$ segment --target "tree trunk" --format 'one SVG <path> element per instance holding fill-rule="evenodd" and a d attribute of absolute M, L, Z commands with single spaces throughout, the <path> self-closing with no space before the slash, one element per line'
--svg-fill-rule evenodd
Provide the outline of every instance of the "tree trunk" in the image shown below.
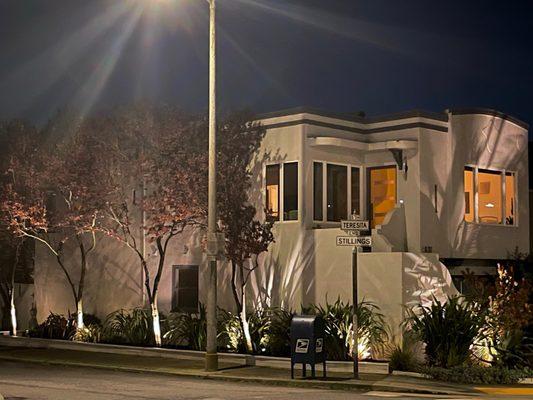
<path fill-rule="evenodd" d="M 84 319 L 83 306 L 83 302 L 82 298 L 79 298 L 77 301 L 76 305 L 77 321 L 77 329 L 79 330 L 84 328 Z"/>
<path fill-rule="evenodd" d="M 15 277 L 16 271 L 20 258 L 20 254 L 21 250 L 22 242 L 19 241 L 16 246 L 15 261 L 12 266 L 12 270 L 11 272 L 9 294 L 10 292 L 10 311 L 11 321 L 12 335 L 17 337 L 17 320 L 16 316 L 15 295 Z"/>
<path fill-rule="evenodd" d="M 241 281 L 239 285 L 241 289 L 240 292 L 237 288 L 237 267 L 236 263 L 232 261 L 231 263 L 232 267 L 232 275 L 231 284 L 233 296 L 236 304 L 238 314 L 242 332 L 245 349 L 248 353 L 253 353 L 253 346 L 250 332 L 249 325 L 246 314 L 245 294 L 244 292 L 245 288 L 243 284 L 244 283 L 242 275 L 244 271 L 240 267 L 241 277 L 240 276 Z"/>
<path fill-rule="evenodd" d="M 155 342 L 156 347 L 161 347 L 162 344 L 161 335 L 160 320 L 158 307 L 157 302 L 157 295 L 153 298 L 153 302 L 151 304 L 151 309 L 153 325 L 153 330 Z"/>
<path fill-rule="evenodd" d="M 243 336 L 245 343 L 247 353 L 253 354 L 253 347 L 252 340 L 246 310 L 246 304 L 245 287 L 242 287 L 241 297 L 242 299 L 241 305 L 242 304 L 240 316 L 241 324 L 243 332 Z"/>
<path fill-rule="evenodd" d="M 13 336 L 17 336 L 17 320 L 16 316 L 15 299 L 15 291 L 14 284 L 11 288 L 10 305 L 11 322 L 12 328 L 12 334 Z"/>

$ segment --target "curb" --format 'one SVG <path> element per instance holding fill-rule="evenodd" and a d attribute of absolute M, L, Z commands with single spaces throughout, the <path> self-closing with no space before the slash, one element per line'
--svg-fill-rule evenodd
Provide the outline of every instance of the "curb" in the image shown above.
<path fill-rule="evenodd" d="M 204 359 L 205 352 L 192 350 L 129 346 L 110 344 L 77 342 L 62 340 L 21 337 L 0 337 L 0 346 L 13 347 L 82 351 L 94 353 L 103 353 L 121 355 L 129 355 L 145 357 L 159 357 L 169 359 L 188 359 L 193 360 Z M 276 368 L 290 370 L 290 358 L 219 352 L 219 361 L 223 361 L 239 363 L 243 366 L 252 366 Z M 359 368 L 361 373 L 371 373 L 385 375 L 389 375 L 389 364 L 384 362 L 377 362 L 359 361 Z M 350 372 L 354 369 L 352 362 L 336 361 L 328 361 L 328 370 L 332 372 Z"/>
<path fill-rule="evenodd" d="M 241 377 L 225 375 L 218 373 L 210 373 L 179 371 L 172 372 L 168 371 L 149 370 L 142 368 L 123 367 L 99 365 L 79 362 L 57 361 L 50 361 L 31 359 L 21 359 L 14 357 L 4 356 L 0 355 L 0 360 L 16 362 L 25 362 L 43 365 L 54 365 L 119 371 L 126 372 L 156 374 L 161 375 L 213 380 L 244 383 L 251 383 L 289 387 L 311 388 L 352 391 L 375 391 L 396 392 L 429 395 L 457 395 L 466 397 L 479 395 L 479 393 L 462 393 L 438 390 L 424 389 L 367 383 L 351 382 L 353 383 L 335 382 L 327 382 L 315 380 L 298 380 L 271 378 L 247 377 Z"/>

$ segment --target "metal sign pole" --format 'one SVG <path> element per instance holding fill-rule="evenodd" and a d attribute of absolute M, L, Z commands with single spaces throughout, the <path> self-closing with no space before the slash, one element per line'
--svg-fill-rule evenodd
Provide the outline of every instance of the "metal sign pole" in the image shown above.
<path fill-rule="evenodd" d="M 360 236 L 361 230 L 365 231 L 369 231 L 369 220 L 363 220 L 355 212 L 350 216 L 350 220 L 341 220 L 341 230 L 345 232 L 349 236 L 336 236 L 336 246 L 352 246 L 352 300 L 353 308 L 352 331 L 352 343 L 353 371 L 355 379 L 359 379 L 358 344 L 359 345 L 357 312 L 358 308 L 358 252 L 364 247 L 372 247 L 372 236 Z"/>
<path fill-rule="evenodd" d="M 353 246 L 352 253 L 352 270 L 353 288 L 352 292 L 353 296 L 352 302 L 353 302 L 354 311 L 352 324 L 353 332 L 353 349 L 352 353 L 353 359 L 353 371 L 355 379 L 359 379 L 359 373 L 358 350 L 358 323 L 357 318 L 358 296 L 358 283 L 357 252 L 357 246 Z"/>

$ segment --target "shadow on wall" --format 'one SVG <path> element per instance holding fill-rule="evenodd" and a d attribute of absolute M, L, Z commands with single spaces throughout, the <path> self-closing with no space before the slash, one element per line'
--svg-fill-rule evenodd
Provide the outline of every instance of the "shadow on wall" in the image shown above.
<path fill-rule="evenodd" d="M 92 254 L 87 274 L 87 285 L 84 303 L 87 312 L 103 318 L 110 313 L 122 308 L 133 308 L 141 305 L 142 292 L 141 279 L 141 265 L 137 256 L 127 248 L 119 243 L 109 238 L 102 237 L 99 244 L 98 251 Z"/>
<path fill-rule="evenodd" d="M 482 116 L 476 116 L 468 119 L 460 129 L 465 132 L 476 133 L 468 135 L 458 135 L 457 138 L 472 141 L 462 146 L 453 142 L 451 160 L 451 171 L 462 178 L 462 173 L 465 162 L 483 166 L 489 166 L 500 169 L 504 167 L 511 168 L 520 165 L 526 153 L 527 139 L 520 134 L 505 130 L 506 125 L 510 123 L 495 117 L 490 118 L 487 122 L 477 125 Z M 446 186 L 446 193 L 456 194 L 452 201 L 453 205 L 449 217 L 453 224 L 449 237 L 452 256 L 468 257 L 479 254 L 479 248 L 488 244 L 496 245 L 501 237 L 501 232 L 485 228 L 481 231 L 478 226 L 466 223 L 463 218 L 464 212 L 464 196 L 463 191 L 459 190 L 462 186 L 462 182 L 455 182 L 449 179 Z M 464 148 L 471 149 L 467 154 L 463 154 Z M 460 165 L 454 164 L 455 160 L 460 160 Z M 508 125 L 510 131 L 513 125 Z M 504 249 L 509 252 L 513 249 Z"/>
<path fill-rule="evenodd" d="M 442 303 L 446 302 L 448 297 L 459 295 L 459 293 L 453 284 L 451 275 L 446 266 L 439 261 L 437 254 L 424 254 L 404 253 L 403 287 L 404 305 L 410 308 L 419 304 L 427 305 L 433 303 L 433 298 Z"/>

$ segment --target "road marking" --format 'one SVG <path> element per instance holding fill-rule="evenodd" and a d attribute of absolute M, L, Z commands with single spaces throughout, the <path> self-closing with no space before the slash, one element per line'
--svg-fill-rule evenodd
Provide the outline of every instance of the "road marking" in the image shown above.
<path fill-rule="evenodd" d="M 456 395 L 450 395 L 426 394 L 411 393 L 407 392 L 405 393 L 399 392 L 370 391 L 370 392 L 365 393 L 365 396 L 369 396 L 385 398 L 398 398 L 421 399 L 435 399 L 458 400 L 472 400 L 472 397 L 470 396 L 461 397 Z"/>
<path fill-rule="evenodd" d="M 487 394 L 500 395 L 533 395 L 533 387 L 476 387 L 475 389 Z"/>

